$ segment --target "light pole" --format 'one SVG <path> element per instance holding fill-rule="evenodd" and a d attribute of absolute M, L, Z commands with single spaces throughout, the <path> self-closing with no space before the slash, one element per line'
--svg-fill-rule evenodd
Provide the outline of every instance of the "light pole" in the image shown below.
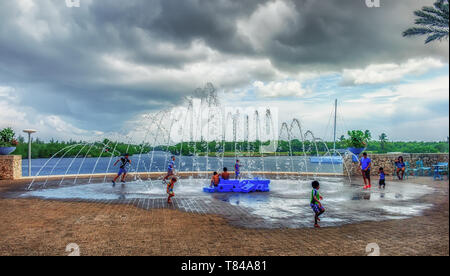
<path fill-rule="evenodd" d="M 27 129 L 23 130 L 24 133 L 28 133 L 28 176 L 31 177 L 31 142 L 32 142 L 31 138 L 31 134 L 32 134 L 38 131 L 31 129 Z"/>

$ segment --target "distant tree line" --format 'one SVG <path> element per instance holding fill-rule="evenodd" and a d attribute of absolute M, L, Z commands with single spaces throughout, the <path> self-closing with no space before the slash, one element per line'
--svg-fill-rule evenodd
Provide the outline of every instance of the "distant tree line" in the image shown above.
<path fill-rule="evenodd" d="M 258 155 L 261 144 L 262 145 L 269 143 L 257 142 L 212 142 L 180 143 L 174 146 L 164 147 L 159 147 L 159 149 L 169 151 L 173 154 L 187 156 L 197 154 L 204 154 L 208 153 L 213 156 L 215 155 L 219 156 L 223 153 L 226 155 L 232 155 L 235 151 L 239 154 L 248 155 Z M 447 141 L 437 142 L 402 142 L 380 141 L 369 141 L 367 145 L 366 150 L 372 153 L 386 153 L 391 152 L 414 153 L 449 153 L 449 144 Z M 291 141 L 279 141 L 276 152 L 282 155 L 291 154 L 296 155 L 303 154 L 304 150 L 309 155 L 323 154 L 329 151 L 333 152 L 334 143 L 329 141 L 323 142 L 318 142 L 314 143 L 310 141 L 305 141 L 304 143 L 296 139 Z M 336 141 L 336 149 L 346 149 L 348 143 L 345 141 Z"/>
<path fill-rule="evenodd" d="M 147 144 L 128 144 L 111 141 L 107 139 L 100 142 L 88 143 L 89 142 L 71 140 L 67 141 L 60 141 L 52 140 L 45 142 L 37 138 L 32 142 L 32 158 L 49 158 L 54 155 L 58 157 L 102 157 L 119 156 L 126 153 L 132 155 L 136 155 L 142 153 L 146 154 L 152 151 L 166 151 L 172 154 L 185 156 L 202 155 L 218 156 L 251 155 L 258 156 L 260 152 L 260 147 L 269 144 L 269 142 L 256 141 L 250 142 L 226 142 L 222 141 L 202 142 L 189 142 L 179 143 L 175 145 L 151 147 Z M 384 137 L 378 141 L 372 141 L 368 142 L 366 150 L 372 153 L 400 152 L 405 153 L 449 153 L 449 145 L 448 141 L 436 142 L 397 142 L 387 141 L 387 137 Z M 303 143 L 297 139 L 290 141 L 278 141 L 276 153 L 271 154 L 284 155 L 302 155 L 304 151 L 309 155 L 324 154 L 329 150 L 333 150 L 333 142 L 318 142 L 314 143 L 308 140 Z M 19 144 L 16 150 L 13 154 L 20 155 L 26 159 L 28 152 L 28 145 L 23 137 L 18 137 Z M 344 149 L 348 147 L 348 142 L 341 138 L 336 144 L 336 149 Z M 264 155 L 270 155 L 269 152 Z"/>
<path fill-rule="evenodd" d="M 104 157 L 119 156 L 128 153 L 132 155 L 138 154 L 142 152 L 148 152 L 152 149 L 146 145 L 136 145 L 121 143 L 119 143 L 106 139 L 100 142 L 95 142 L 91 143 L 82 141 L 76 141 L 72 140 L 66 141 L 57 141 L 52 139 L 48 142 L 45 142 L 37 138 L 32 141 L 32 158 L 49 158 L 54 155 L 57 157 L 85 157 L 83 156 L 92 157 Z M 13 154 L 20 155 L 25 159 L 28 155 L 28 144 L 23 137 L 18 137 L 19 144 Z"/>

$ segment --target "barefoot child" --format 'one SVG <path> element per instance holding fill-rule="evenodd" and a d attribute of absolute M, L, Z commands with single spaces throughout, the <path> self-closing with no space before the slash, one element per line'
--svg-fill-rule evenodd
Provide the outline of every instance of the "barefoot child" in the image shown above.
<path fill-rule="evenodd" d="M 222 171 L 221 178 L 224 180 L 228 180 L 230 179 L 230 175 L 227 168 L 225 168 L 227 167 L 223 168 L 223 173 Z"/>
<path fill-rule="evenodd" d="M 385 189 L 385 175 L 384 170 L 381 166 L 379 169 L 379 177 L 380 175 L 379 183 L 379 187 L 381 190 L 381 188 Z"/>
<path fill-rule="evenodd" d="M 211 182 L 210 187 L 213 188 L 211 187 L 216 187 L 218 186 L 220 182 L 220 178 L 218 173 L 216 172 L 214 172 L 212 178 L 211 177 Z"/>
<path fill-rule="evenodd" d="M 169 183 L 167 185 L 167 189 L 168 199 L 167 203 L 170 204 L 172 202 L 171 199 L 171 198 L 175 196 L 175 194 L 173 190 L 174 189 L 174 185 L 177 181 L 177 178 L 175 177 L 173 177 Z"/>
<path fill-rule="evenodd" d="M 364 182 L 364 189 L 370 189 L 371 187 L 371 160 L 368 156 L 366 152 L 365 153 L 364 151 L 363 156 L 360 160 L 360 166 Z"/>
<path fill-rule="evenodd" d="M 164 177 L 163 182 L 165 183 L 168 178 L 174 175 L 175 161 L 176 160 L 175 156 L 172 156 L 170 161 L 169 162 L 168 167 L 168 171 L 166 176 Z"/>
<path fill-rule="evenodd" d="M 313 210 L 315 214 L 315 218 L 314 216 L 315 222 L 314 227 L 317 228 L 321 228 L 318 224 L 319 220 L 320 222 L 319 216 L 323 214 L 325 211 L 320 201 L 324 198 L 319 194 L 320 185 L 318 181 L 313 181 L 312 184 L 313 189 L 311 195 L 311 201 L 310 205 Z"/>
<path fill-rule="evenodd" d="M 128 164 L 131 164 L 131 160 L 129 158 L 129 154 L 125 154 L 124 156 L 117 160 L 114 164 L 115 167 L 120 161 L 121 163 L 120 168 L 117 176 L 113 179 L 112 184 L 113 182 L 113 188 L 116 184 L 116 182 L 119 177 L 122 176 L 121 182 L 123 183 L 122 186 L 125 182 L 125 178 L 127 174 L 127 170 L 126 169 Z"/>
<path fill-rule="evenodd" d="M 240 179 L 240 160 L 236 160 L 235 167 L 235 179 Z"/>

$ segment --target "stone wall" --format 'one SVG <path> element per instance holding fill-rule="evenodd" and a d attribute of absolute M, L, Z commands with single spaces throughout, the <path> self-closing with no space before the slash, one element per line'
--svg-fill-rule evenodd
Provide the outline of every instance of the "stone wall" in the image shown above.
<path fill-rule="evenodd" d="M 20 179 L 22 176 L 22 157 L 19 155 L 8 155 L 4 156 L 0 155 L 0 180 L 13 180 Z"/>
<path fill-rule="evenodd" d="M 378 175 L 378 168 L 383 167 L 386 174 L 388 175 L 392 175 L 395 169 L 395 161 L 400 155 L 404 157 L 405 162 L 409 162 L 411 164 L 411 168 L 415 168 L 416 164 L 415 165 L 416 161 L 422 160 L 424 164 L 424 167 L 429 167 L 440 162 L 449 162 L 449 154 L 373 154 L 368 156 L 372 159 L 372 166 L 371 175 Z M 359 164 L 352 162 L 351 156 L 346 156 L 344 164 L 344 174 L 348 176 L 349 172 L 351 176 L 361 175 Z"/>

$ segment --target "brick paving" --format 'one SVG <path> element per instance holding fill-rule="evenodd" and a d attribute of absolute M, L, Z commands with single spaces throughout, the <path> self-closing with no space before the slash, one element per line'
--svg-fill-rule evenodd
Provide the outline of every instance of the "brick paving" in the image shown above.
<path fill-rule="evenodd" d="M 448 182 L 433 182 L 425 178 L 418 178 L 409 182 L 424 183 L 435 188 L 435 193 L 421 198 L 419 202 L 434 203 L 433 207 L 420 216 L 409 219 L 359 223 L 336 227 L 318 229 L 288 229 L 280 225 L 280 229 L 264 229 L 264 221 L 253 216 L 244 208 L 217 200 L 212 204 L 202 199 L 176 197 L 172 205 L 167 205 L 164 198 L 148 199 L 98 200 L 47 201 L 36 199 L 20 199 L 0 198 L 0 255 L 66 255 L 65 248 L 68 243 L 78 243 L 82 255 L 248 255 L 256 256 L 275 255 L 365 255 L 366 244 L 378 243 L 382 255 L 449 255 Z M 0 182 L 0 194 L 11 188 L 11 183 Z M 244 228 L 245 224 L 260 225 L 255 228 Z"/>

